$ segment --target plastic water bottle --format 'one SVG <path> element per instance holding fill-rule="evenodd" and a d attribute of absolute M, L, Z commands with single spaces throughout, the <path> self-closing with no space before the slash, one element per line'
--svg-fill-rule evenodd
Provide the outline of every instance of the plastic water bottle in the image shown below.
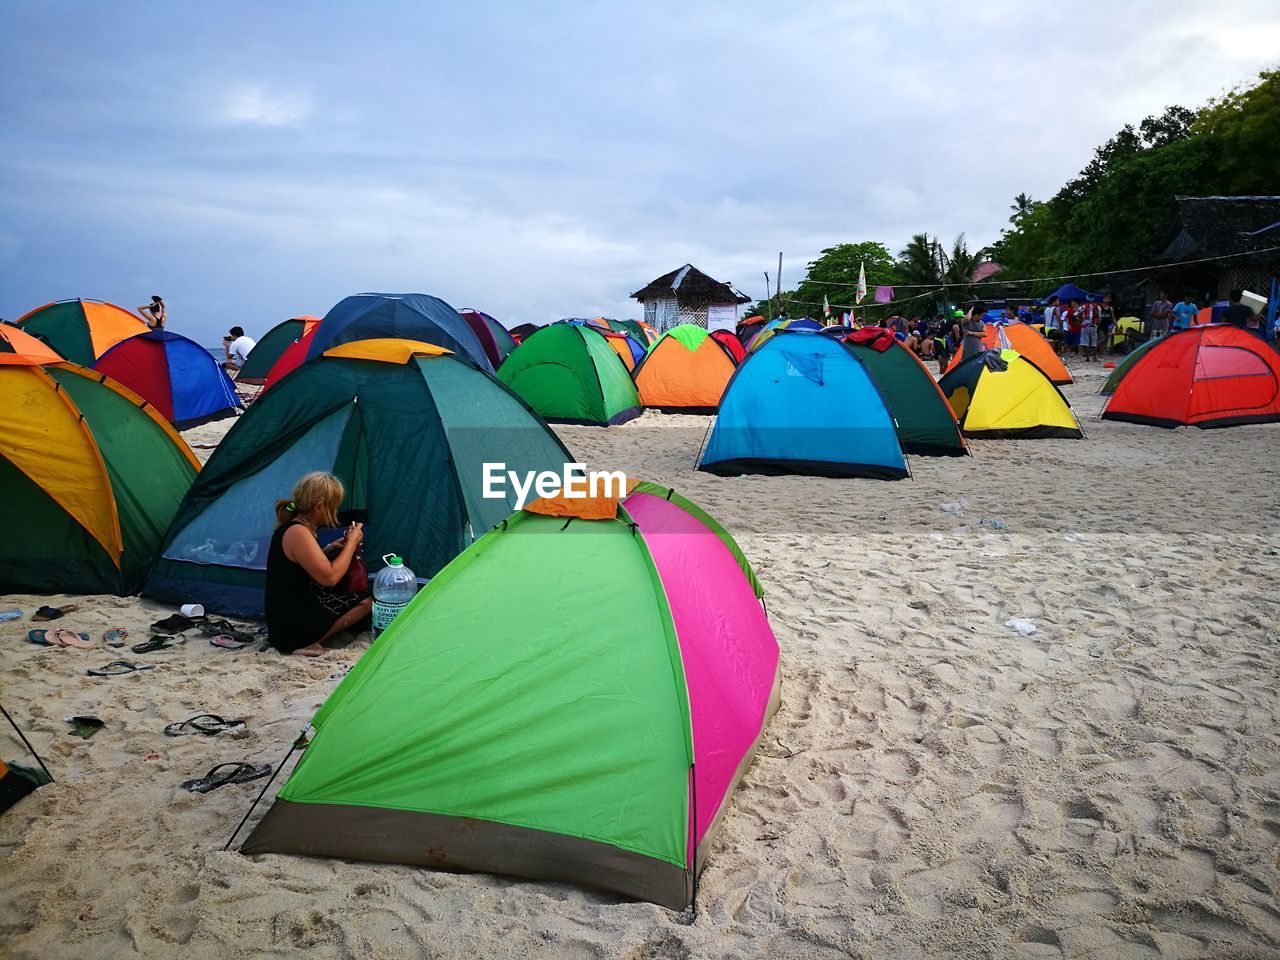
<path fill-rule="evenodd" d="M 375 577 L 372 590 L 374 602 L 372 616 L 374 640 L 384 631 L 416 595 L 418 587 L 413 571 L 406 567 L 399 556 L 387 555 L 382 558 L 387 565 Z"/>

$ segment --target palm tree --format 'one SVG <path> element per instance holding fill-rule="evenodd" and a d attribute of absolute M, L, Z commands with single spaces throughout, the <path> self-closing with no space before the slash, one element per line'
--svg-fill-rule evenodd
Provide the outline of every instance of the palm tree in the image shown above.
<path fill-rule="evenodd" d="M 1030 211 L 1035 202 L 1030 196 L 1024 193 L 1020 193 L 1015 197 L 1010 209 L 1014 211 L 1014 219 Z"/>
<path fill-rule="evenodd" d="M 926 233 L 914 234 L 899 256 L 898 267 L 905 285 L 936 286 L 943 310 L 964 297 L 967 292 L 974 272 L 983 257 L 984 251 L 969 252 L 963 232 L 957 236 L 950 251 L 946 251 L 940 241 Z"/>

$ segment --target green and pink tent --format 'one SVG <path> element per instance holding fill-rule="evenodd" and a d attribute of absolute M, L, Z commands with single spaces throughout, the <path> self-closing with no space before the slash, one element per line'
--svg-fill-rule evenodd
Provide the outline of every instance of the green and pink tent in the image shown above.
<path fill-rule="evenodd" d="M 749 765 L 779 696 L 779 653 L 752 569 L 729 534 L 698 507 L 666 487 L 641 482 L 623 500 L 538 500 L 496 527 L 440 572 L 355 666 L 314 717 L 315 737 L 242 851 L 327 856 L 497 873 L 580 884 L 682 910 L 693 901 L 696 877 L 736 784 Z"/>

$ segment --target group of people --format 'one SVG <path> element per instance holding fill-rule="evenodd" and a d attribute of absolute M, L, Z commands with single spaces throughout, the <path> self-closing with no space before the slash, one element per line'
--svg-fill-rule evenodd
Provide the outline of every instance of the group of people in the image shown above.
<path fill-rule="evenodd" d="M 1178 303 L 1171 302 L 1166 291 L 1160 290 L 1148 309 L 1148 331 L 1153 338 L 1194 326 L 1201 309 L 1192 293 L 1186 292 Z M 1266 340 L 1265 318 L 1243 302 L 1245 292 L 1241 289 L 1232 289 L 1228 295 L 1227 305 L 1215 319 L 1250 331 Z"/>
<path fill-rule="evenodd" d="M 244 364 L 250 352 L 256 344 L 255 340 L 247 335 L 241 326 L 236 325 L 231 327 L 227 335 L 223 337 L 224 359 L 221 366 L 233 377 Z M 167 306 L 160 295 L 152 295 L 150 302 L 137 307 L 136 311 L 150 329 L 158 331 L 164 330 L 167 320 Z"/>

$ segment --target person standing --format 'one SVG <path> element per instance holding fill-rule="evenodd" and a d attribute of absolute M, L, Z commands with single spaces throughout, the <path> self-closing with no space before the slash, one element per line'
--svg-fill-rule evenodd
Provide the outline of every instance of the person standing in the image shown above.
<path fill-rule="evenodd" d="M 1105 354 L 1109 349 L 1113 333 L 1116 328 L 1117 319 L 1116 312 L 1111 293 L 1105 293 L 1099 308 L 1098 336 L 1099 354 Z"/>
<path fill-rule="evenodd" d="M 1173 309 L 1173 303 L 1168 300 L 1167 293 L 1161 289 L 1150 306 L 1148 313 L 1148 334 L 1151 339 L 1164 336 L 1169 332 L 1170 319 Z"/>
<path fill-rule="evenodd" d="M 246 335 L 242 327 L 234 325 L 230 330 L 228 335 L 222 339 L 226 358 L 222 366 L 230 373 L 236 373 L 244 364 L 250 352 L 256 344 L 254 340 Z"/>
<path fill-rule="evenodd" d="M 1223 315 L 1223 322 L 1243 329 L 1247 327 L 1254 316 L 1254 310 L 1242 303 L 1243 289 L 1232 289 L 1228 296 L 1229 304 Z"/>
<path fill-rule="evenodd" d="M 1079 339 L 1080 349 L 1086 361 L 1096 361 L 1098 357 L 1098 339 L 1101 310 L 1099 304 L 1090 301 L 1081 305 L 1078 313 L 1079 325 Z"/>
<path fill-rule="evenodd" d="M 962 362 L 986 350 L 985 341 L 986 326 L 983 319 L 984 313 L 979 305 L 975 304 L 971 308 L 963 323 L 963 345 Z"/>
<path fill-rule="evenodd" d="M 1173 329 L 1178 330 L 1190 329 L 1194 325 L 1199 313 L 1199 309 L 1190 293 L 1185 293 L 1182 300 L 1171 309 L 1174 316 Z"/>
<path fill-rule="evenodd" d="M 167 319 L 167 311 L 163 299 L 157 295 L 153 295 L 149 304 L 137 307 L 136 311 L 152 330 L 163 330 Z"/>
<path fill-rule="evenodd" d="M 1058 355 L 1062 354 L 1064 336 L 1063 329 L 1063 319 L 1058 296 L 1051 296 L 1043 314 L 1045 336 L 1049 341 Z"/>
<path fill-rule="evenodd" d="M 1065 341 L 1072 354 L 1076 355 L 1080 354 L 1081 322 L 1081 305 L 1079 299 L 1073 299 L 1064 315 L 1064 321 L 1067 331 Z"/>

